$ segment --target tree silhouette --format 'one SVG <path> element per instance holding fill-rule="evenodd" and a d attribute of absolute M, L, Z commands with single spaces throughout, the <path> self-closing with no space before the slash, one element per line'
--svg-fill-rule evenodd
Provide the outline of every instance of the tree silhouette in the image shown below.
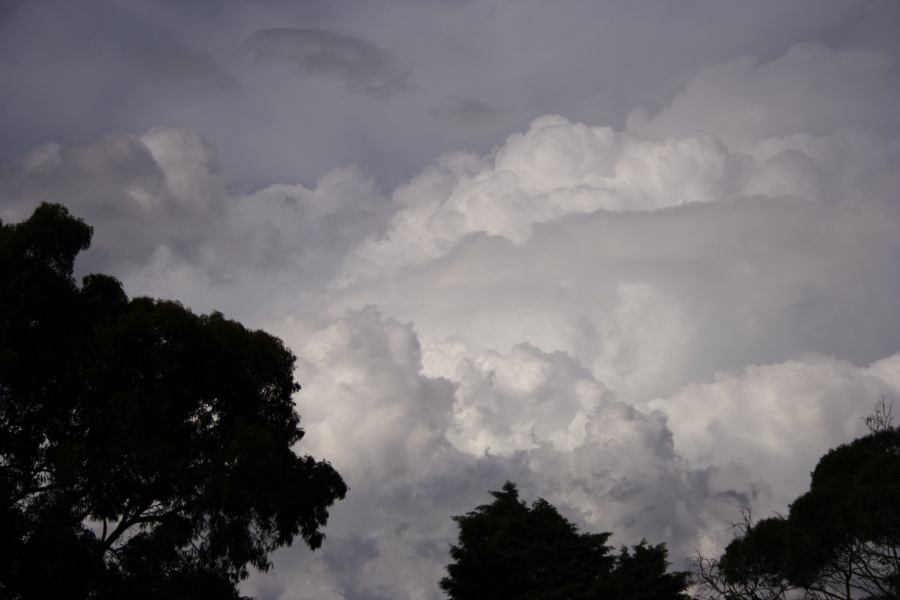
<path fill-rule="evenodd" d="M 705 597 L 733 600 L 745 599 L 762 600 L 781 598 L 837 599 L 878 598 L 900 598 L 900 431 L 889 423 L 890 413 L 882 403 L 878 421 L 869 419 L 870 434 L 831 450 L 821 458 L 812 474 L 810 489 L 792 503 L 788 515 L 768 518 L 753 524 L 748 515 L 735 538 L 718 560 L 698 559 L 698 576 Z"/>
<path fill-rule="evenodd" d="M 459 527 L 458 542 L 449 550 L 453 561 L 447 568 L 448 575 L 439 584 L 452 600 L 474 600 L 504 598 L 512 600 L 651 599 L 686 599 L 687 573 L 667 573 L 667 552 L 664 545 L 651 546 L 643 542 L 633 548 L 633 553 L 623 547 L 617 556 L 611 555 L 607 543 L 611 533 L 581 533 L 547 501 L 540 499 L 529 506 L 520 500 L 516 486 L 508 481 L 500 491 L 490 492 L 494 499 L 493 503 L 480 506 L 465 515 L 453 517 Z"/>
<path fill-rule="evenodd" d="M 294 357 L 277 338 L 260 331 L 251 331 L 217 313 L 199 317 L 176 302 L 126 296 L 116 278 L 88 275 L 79 287 L 72 277 L 75 255 L 89 246 L 92 230 L 61 206 L 44 204 L 22 224 L 0 224 L 0 470 L 0 596 L 6 598 L 56 597 L 75 598 L 237 598 L 236 583 L 248 574 L 248 567 L 269 568 L 269 553 L 299 537 L 313 549 L 321 544 L 329 506 L 346 494 L 344 481 L 328 463 L 295 454 L 292 447 L 304 437 L 291 395 L 300 388 L 293 379 Z"/>

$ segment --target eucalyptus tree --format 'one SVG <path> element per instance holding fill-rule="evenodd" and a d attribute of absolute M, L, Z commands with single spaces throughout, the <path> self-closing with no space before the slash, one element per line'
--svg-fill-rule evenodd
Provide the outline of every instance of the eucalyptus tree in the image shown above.
<path fill-rule="evenodd" d="M 103 275 L 88 275 L 78 285 L 72 276 L 76 255 L 89 246 L 92 229 L 61 206 L 44 204 L 26 222 L 0 225 L 0 538 L 0 596 L 7 598 L 52 597 L 79 598 L 236 598 L 236 585 L 252 568 L 268 569 L 270 552 L 299 538 L 313 549 L 323 542 L 329 507 L 347 492 L 340 475 L 326 462 L 294 452 L 303 435 L 292 397 L 299 388 L 293 377 L 294 355 L 276 338 L 262 331 L 251 331 L 217 313 L 198 316 L 175 301 L 127 297 L 117 279 Z"/>

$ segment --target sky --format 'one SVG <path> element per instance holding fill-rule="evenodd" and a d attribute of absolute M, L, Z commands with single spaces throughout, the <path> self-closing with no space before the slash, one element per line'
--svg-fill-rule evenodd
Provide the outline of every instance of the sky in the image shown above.
<path fill-rule="evenodd" d="M 129 294 L 178 299 L 197 312 L 217 311 L 281 337 L 297 356 L 297 406 L 306 435 L 296 450 L 332 462 L 351 489 L 332 512 L 323 549 L 312 552 L 301 544 L 276 552 L 270 572 L 252 574 L 240 589 L 262 600 L 438 599 L 458 516 L 491 499 L 487 492 L 514 480 L 528 501 L 542 496 L 585 531 L 613 531 L 613 543 L 666 542 L 677 569 L 698 552 L 720 552 L 745 505 L 760 517 L 782 510 L 809 485 L 809 473 L 822 453 L 865 432 L 864 418 L 881 398 L 900 398 L 900 212 L 900 4 L 893 0 L 608 0 L 395 0 L 175 2 L 2 0 L 0 4 L 0 219 L 24 220 L 40 202 L 59 202 L 94 226 L 94 245 L 77 262 L 78 274 L 103 271 L 121 278 Z"/>

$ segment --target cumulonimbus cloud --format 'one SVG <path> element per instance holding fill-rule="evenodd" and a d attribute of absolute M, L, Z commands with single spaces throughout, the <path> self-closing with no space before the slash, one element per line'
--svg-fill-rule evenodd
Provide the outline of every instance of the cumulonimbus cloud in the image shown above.
<path fill-rule="evenodd" d="M 22 218 L 39 200 L 62 201 L 97 227 L 94 263 L 124 278 L 130 292 L 173 295 L 200 309 L 216 307 L 283 337 L 298 355 L 298 408 L 308 434 L 299 449 L 329 458 L 350 482 L 351 495 L 334 510 L 324 550 L 312 556 L 300 548 L 281 552 L 272 576 L 251 578 L 245 589 L 264 598 L 434 598 L 455 527 L 449 517 L 470 510 L 507 479 L 515 480 L 528 498 L 544 496 L 586 529 L 616 531 L 616 542 L 667 541 L 677 562 L 695 550 L 717 551 L 741 503 L 763 512 L 786 507 L 822 451 L 863 431 L 862 418 L 879 397 L 900 395 L 898 293 L 900 164 L 889 62 L 876 54 L 803 45 L 771 61 L 744 59 L 699 71 L 669 105 L 653 115 L 636 113 L 625 128 L 588 125 L 560 116 L 542 116 L 489 153 L 450 153 L 387 194 L 359 168 L 335 169 L 309 185 L 290 181 L 244 192 L 227 187 L 212 144 L 186 128 L 154 129 L 143 135 L 117 134 L 86 144 L 48 144 L 2 168 L 3 220 Z M 348 81 L 383 68 L 347 65 L 334 58 L 326 75 Z M 316 37 L 302 34 L 299 62 L 304 64 Z"/>

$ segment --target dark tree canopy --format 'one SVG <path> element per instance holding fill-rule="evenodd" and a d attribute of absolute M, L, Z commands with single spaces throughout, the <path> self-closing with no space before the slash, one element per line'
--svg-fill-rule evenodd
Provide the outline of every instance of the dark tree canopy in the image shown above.
<path fill-rule="evenodd" d="M 321 544 L 330 506 L 347 493 L 343 480 L 328 463 L 295 454 L 292 447 L 304 437 L 291 395 L 300 388 L 293 378 L 294 355 L 275 337 L 260 331 L 251 331 L 217 313 L 199 317 L 176 302 L 142 298 L 128 299 L 116 278 L 91 274 L 78 286 L 72 276 L 76 254 L 89 246 L 92 229 L 57 205 L 41 205 L 25 223 L 0 225 L 0 544 L 0 598 L 237 598 L 236 585 L 252 567 L 267 569 L 269 553 L 299 537 L 313 549 Z"/>
<path fill-rule="evenodd" d="M 884 425 L 868 435 L 831 450 L 822 457 L 812 474 L 810 490 L 792 502 L 788 515 L 769 518 L 754 524 L 748 519 L 719 560 L 700 560 L 700 576 L 709 597 L 734 599 L 805 598 L 817 599 L 900 598 L 900 430 Z"/>
<path fill-rule="evenodd" d="M 459 527 L 458 543 L 449 550 L 453 561 L 447 568 L 448 574 L 439 584 L 452 600 L 484 600 L 500 598 L 515 600 L 581 600 L 596 599 L 679 600 L 688 598 L 683 592 L 688 582 L 687 573 L 668 573 L 667 551 L 664 544 L 653 546 L 643 542 L 629 550 L 623 547 L 618 555 L 610 555 L 609 533 L 581 533 L 547 501 L 540 499 L 529 506 L 520 500 L 516 486 L 508 481 L 501 491 L 491 492 L 494 502 L 480 506 L 465 515 L 454 517 Z"/>

